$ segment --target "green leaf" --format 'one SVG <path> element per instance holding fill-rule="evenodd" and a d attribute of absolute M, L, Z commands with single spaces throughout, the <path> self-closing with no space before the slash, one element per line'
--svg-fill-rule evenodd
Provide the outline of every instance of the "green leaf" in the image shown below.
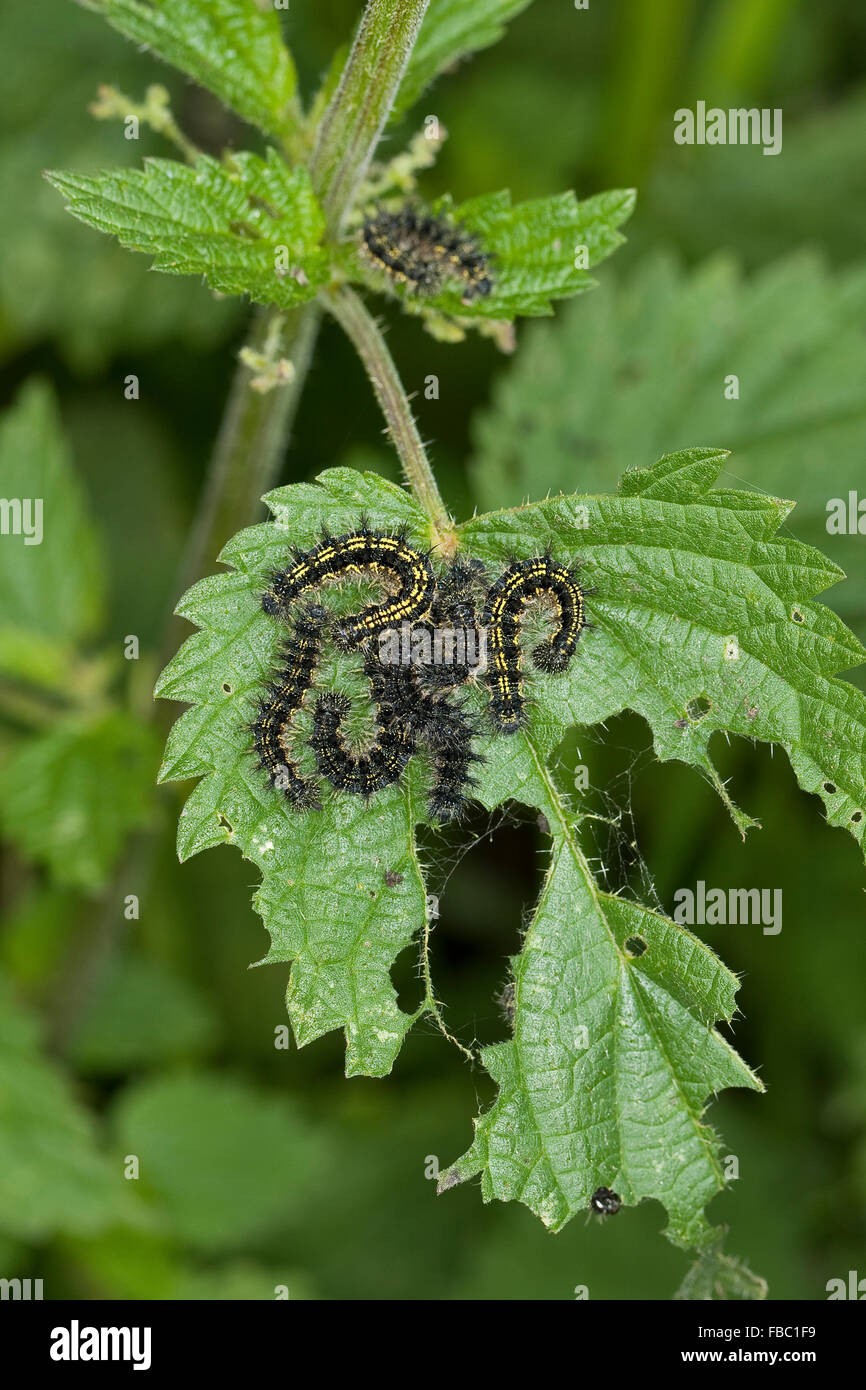
<path fill-rule="evenodd" d="M 768 1290 L 766 1281 L 753 1273 L 744 1263 L 723 1253 L 721 1239 L 701 1253 L 688 1271 L 674 1296 L 676 1300 L 684 1301 L 741 1300 L 761 1301 L 766 1299 Z"/>
<path fill-rule="evenodd" d="M 345 1029 L 348 1075 L 388 1073 L 414 1017 L 399 1009 L 389 970 L 398 954 L 410 944 L 424 913 L 424 890 L 414 848 L 413 821 L 418 809 L 416 783 L 387 790 L 369 812 L 349 798 L 334 797 L 317 816 L 295 817 L 280 795 L 265 785 L 248 752 L 249 738 L 241 729 L 254 710 L 256 694 L 276 659 L 281 633 L 262 611 L 259 599 L 265 575 L 282 561 L 289 541 L 312 545 L 325 522 L 337 533 L 350 527 L 365 508 L 386 525 L 406 524 L 419 537 L 430 531 L 426 521 L 401 490 L 379 478 L 334 469 L 323 478 L 325 487 L 295 486 L 278 490 L 267 498 L 277 521 L 239 533 L 222 553 L 235 572 L 204 579 L 189 592 L 177 610 L 203 630 L 188 640 L 158 681 L 157 695 L 194 704 L 175 724 L 168 741 L 161 780 L 203 777 L 182 811 L 177 845 L 181 860 L 215 843 L 234 843 L 263 873 L 257 904 L 272 938 L 268 961 L 294 962 L 286 1003 L 300 1047 L 334 1028 Z"/>
<path fill-rule="evenodd" d="M 168 1229 L 185 1244 L 209 1252 L 241 1248 L 285 1223 L 303 1207 L 303 1193 L 322 1162 L 322 1146 L 306 1119 L 283 1099 L 277 1099 L 244 1084 L 198 1072 L 141 1083 L 123 1092 L 113 1118 L 120 1150 L 139 1156 L 142 1191 L 154 1197 L 165 1215 Z"/>
<path fill-rule="evenodd" d="M 816 552 L 776 532 L 789 507 L 756 494 L 709 491 L 725 455 L 695 448 L 625 476 L 620 497 L 561 498 L 475 519 L 460 530 L 470 553 L 493 565 L 550 545 L 556 555 L 583 557 L 595 627 L 566 679 L 538 676 L 529 730 L 504 769 L 492 751 L 482 777 L 481 798 L 492 807 L 510 794 L 544 811 L 554 836 L 553 860 L 520 957 L 514 963 L 516 1013 L 513 1041 L 486 1050 L 484 1060 L 500 1089 L 499 1099 L 479 1121 L 473 1148 L 441 1179 L 443 1189 L 480 1171 L 484 1198 L 520 1199 L 555 1230 L 587 1204 L 595 1186 L 611 1186 L 629 1203 L 652 1195 L 668 1208 L 670 1237 L 683 1245 L 710 1246 L 718 1240 L 701 1209 L 723 1182 L 714 1138 L 700 1119 L 707 1095 L 729 1085 L 760 1085 L 711 1025 L 733 1014 L 736 982 L 706 947 L 673 923 L 596 889 L 569 819 L 568 804 L 546 765 L 568 725 L 600 723 L 626 707 L 642 712 L 652 727 L 657 755 L 700 765 L 723 791 L 708 756 L 709 735 L 720 728 L 783 745 L 803 788 L 824 796 L 830 819 L 864 841 L 866 698 L 832 674 L 862 659 L 862 649 L 830 611 L 807 600 L 839 576 Z M 707 713 L 691 713 L 698 698 L 708 701 Z"/>
<path fill-rule="evenodd" d="M 152 799 L 152 779 L 156 757 L 153 731 L 132 716 L 117 710 L 96 716 L 67 716 L 59 719 L 49 731 L 30 738 L 6 759 L 0 770 L 3 794 L 0 812 L 1 830 L 23 855 L 46 865 L 58 883 L 94 892 L 104 885 L 128 833 L 148 820 Z"/>
<path fill-rule="evenodd" d="M 686 272 L 668 253 L 649 256 L 624 279 L 611 270 L 597 292 L 579 306 L 567 307 L 554 324 L 532 326 L 513 365 L 496 383 L 490 408 L 476 419 L 472 473 L 477 498 L 483 507 L 508 505 L 579 487 L 595 491 L 612 490 L 627 461 L 678 447 L 699 436 L 724 439 L 734 452 L 722 479 L 731 486 L 747 483 L 784 497 L 797 479 L 797 507 L 788 523 L 800 539 L 822 547 L 851 577 L 834 594 L 834 603 L 847 618 L 866 618 L 866 579 L 860 534 L 827 534 L 828 501 L 862 489 L 866 415 L 862 384 L 866 371 L 866 265 L 831 275 L 813 254 L 798 253 L 746 279 L 726 256 Z M 738 377 L 738 399 L 726 398 L 726 381 L 732 373 Z M 575 363 L 580 362 L 580 390 L 574 390 Z"/>
<path fill-rule="evenodd" d="M 509 561 L 550 548 L 557 557 L 582 560 L 592 622 L 567 676 L 532 673 L 532 711 L 525 732 L 480 738 L 479 800 L 490 809 L 513 799 L 542 811 L 552 832 L 552 862 L 520 956 L 513 963 L 516 1008 L 511 1041 L 488 1049 L 483 1057 L 500 1088 L 500 1099 L 480 1121 L 475 1146 L 445 1177 L 444 1186 L 481 1171 L 483 1195 L 522 1199 L 555 1230 L 584 1209 L 597 1186 L 612 1186 L 628 1205 L 652 1196 L 666 1205 L 672 1240 L 706 1249 L 717 1239 L 702 1210 L 723 1182 L 715 1138 L 702 1121 L 707 1098 L 727 1086 L 760 1086 L 713 1025 L 733 1017 L 736 980 L 699 940 L 663 916 L 599 890 L 582 849 L 581 809 L 558 783 L 550 762 L 569 727 L 599 724 L 626 708 L 640 712 L 651 725 L 657 756 L 693 764 L 713 781 L 742 830 L 752 822 L 732 804 L 708 756 L 711 733 L 724 730 L 784 746 L 803 788 L 824 796 L 829 819 L 864 840 L 866 698 L 833 674 L 862 660 L 863 650 L 833 614 L 810 599 L 840 576 L 833 564 L 778 530 L 791 505 L 754 493 L 712 489 L 725 453 L 694 448 L 624 476 L 620 496 L 563 497 L 476 518 L 459 528 L 460 544 L 495 576 Z M 414 827 L 425 819 L 423 759 L 413 761 L 409 777 L 364 808 L 333 792 L 320 813 L 294 814 L 254 768 L 243 729 L 275 657 L 280 635 L 259 607 L 266 576 L 285 558 L 289 544 L 310 546 L 324 524 L 337 535 L 366 515 L 381 528 L 404 524 L 418 545 L 429 545 L 429 525 L 403 492 L 379 478 L 333 469 L 312 485 L 283 488 L 268 499 L 276 519 L 235 536 L 221 557 L 234 571 L 200 582 L 179 609 L 199 627 L 161 677 L 159 694 L 192 702 L 169 738 L 162 776 L 203 778 L 181 815 L 180 857 L 222 841 L 235 843 L 263 874 L 257 901 L 274 943 L 268 959 L 294 963 L 287 1004 L 300 1043 L 338 1026 L 346 1031 L 349 1073 L 387 1071 L 414 1016 L 398 1011 L 388 972 L 397 952 L 425 929 L 424 888 L 414 851 Z M 336 656 L 322 667 L 321 683 L 342 688 L 357 675 Z M 483 719 L 481 691 L 466 694 Z M 358 592 L 340 600 L 355 609 Z"/>
<path fill-rule="evenodd" d="M 437 202 L 433 211 L 445 213 L 475 236 L 482 250 L 491 258 L 492 293 L 464 304 L 459 281 L 435 295 L 419 299 L 403 287 L 388 286 L 409 308 L 434 310 L 463 319 L 513 320 L 518 315 L 535 316 L 552 314 L 552 301 L 576 294 L 596 284 L 589 269 L 576 267 L 576 248 L 585 248 L 588 265 L 591 269 L 609 256 L 625 239 L 616 229 L 630 216 L 634 206 L 633 190 L 611 190 L 578 202 L 572 191 L 513 205 L 508 191 L 482 196 L 453 207 L 448 199 Z M 384 279 L 358 258 L 357 275 L 381 290 Z"/>
<path fill-rule="evenodd" d="M 0 563 L 0 669 L 13 677 L 39 684 L 58 685 L 67 677 L 74 646 L 92 635 L 103 617 L 104 579 L 100 553 L 82 489 L 72 467 L 53 393 L 47 384 L 33 380 L 23 387 L 16 401 L 0 421 L 0 495 L 4 511 Z"/>
<path fill-rule="evenodd" d="M 87 7 L 103 15 L 121 33 L 156 52 L 162 59 L 183 71 L 264 132 L 280 137 L 295 117 L 296 74 L 292 59 L 283 42 L 278 14 L 271 5 L 260 5 L 254 0 L 83 0 Z"/>
<path fill-rule="evenodd" d="M 668 146 L 671 156 L 659 166 L 646 192 L 644 225 L 651 243 L 676 245 L 690 261 L 712 254 L 720 244 L 719 228 L 724 227 L 724 242 L 751 267 L 761 267 L 793 246 L 820 245 L 837 265 L 861 258 L 866 236 L 866 170 L 858 155 L 866 138 L 866 91 L 861 84 L 848 96 L 807 108 L 808 114 L 785 121 L 784 148 L 780 157 L 745 158 L 739 146 Z M 802 197 L 802 189 L 821 189 L 821 197 Z M 827 207 L 835 209 L 832 217 L 825 216 Z"/>
<path fill-rule="evenodd" d="M 463 0 L 431 0 L 395 103 L 395 115 L 401 114 L 419 98 L 427 86 L 440 74 L 471 54 L 494 44 L 504 35 L 507 22 L 528 7 L 530 0 L 474 0 L 470 6 Z"/>
<path fill-rule="evenodd" d="M 115 235 L 123 246 L 153 255 L 155 269 L 172 274 L 204 275 L 213 289 L 225 294 L 249 294 L 254 301 L 286 309 L 313 297 L 328 275 L 327 257 L 320 245 L 325 223 L 305 168 L 290 170 L 273 149 L 264 160 L 249 152 L 232 155 L 223 163 L 204 155 L 192 167 L 164 159 L 147 159 L 143 170 L 120 170 L 93 175 L 53 172 L 46 175 L 64 196 L 71 214 L 103 232 Z"/>
<path fill-rule="evenodd" d="M 41 1242 L 60 1232 L 87 1236 L 127 1221 L 141 1221 L 119 1165 L 111 1165 L 98 1147 L 91 1117 L 75 1098 L 63 1073 L 39 1054 L 37 1019 L 16 1000 L 8 983 L 0 975 L 0 1232 L 23 1240 Z"/>

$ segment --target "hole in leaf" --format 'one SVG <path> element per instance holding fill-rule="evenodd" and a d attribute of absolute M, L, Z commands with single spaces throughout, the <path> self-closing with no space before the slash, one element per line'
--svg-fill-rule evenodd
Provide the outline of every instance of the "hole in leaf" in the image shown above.
<path fill-rule="evenodd" d="M 228 833 L 230 835 L 234 833 L 233 827 L 225 815 L 221 813 L 218 813 L 218 821 L 221 827 L 225 829 Z"/>
<path fill-rule="evenodd" d="M 862 822 L 864 813 L 863 811 L 858 809 L 852 813 L 851 818 L 850 817 L 852 823 L 859 824 Z"/>
<path fill-rule="evenodd" d="M 791 617 L 794 622 L 802 625 L 805 621 L 804 615 L 800 610 L 796 608 L 792 610 Z"/>
<path fill-rule="evenodd" d="M 229 694 L 233 692 L 233 687 L 229 682 L 225 681 L 222 684 L 222 688 L 224 692 Z"/>
<path fill-rule="evenodd" d="M 625 949 L 629 956 L 636 958 L 640 957 L 647 951 L 648 947 L 646 941 L 639 936 L 631 936 L 625 942 Z"/>
<path fill-rule="evenodd" d="M 710 700 L 704 694 L 686 703 L 686 709 L 687 715 L 692 722 L 698 722 L 708 714 L 712 707 Z"/>
<path fill-rule="evenodd" d="M 822 785 L 823 791 L 829 795 L 835 794 L 837 789 L 835 785 L 832 782 L 826 781 Z"/>

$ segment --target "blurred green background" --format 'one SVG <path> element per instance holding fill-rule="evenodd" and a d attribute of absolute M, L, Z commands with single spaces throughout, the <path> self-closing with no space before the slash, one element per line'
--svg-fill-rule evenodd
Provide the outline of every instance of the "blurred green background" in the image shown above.
<path fill-rule="evenodd" d="M 137 145 L 86 111 L 102 81 L 140 97 L 149 81 L 165 82 L 183 125 L 207 149 L 253 141 L 219 106 L 70 2 L 43 8 L 10 0 L 0 17 L 0 103 L 7 117 L 0 144 L 0 350 L 5 421 L 0 429 L 0 493 L 34 496 L 36 478 L 62 500 L 78 564 L 71 577 L 43 545 L 31 609 L 1 565 L 0 591 L 16 608 L 0 619 L 0 748 L 4 831 L 0 963 L 0 1275 L 44 1278 L 46 1297 L 247 1298 L 395 1299 L 568 1299 L 582 1283 L 594 1298 L 671 1297 L 689 1262 L 659 1235 L 665 1215 L 655 1203 L 551 1236 L 524 1207 L 483 1206 L 474 1184 L 437 1199 L 426 1171 L 461 1154 L 494 1088 L 428 1025 L 415 1028 L 389 1080 L 342 1079 L 342 1038 L 333 1035 L 301 1052 L 274 1048 L 275 1030 L 285 1023 L 283 966 L 246 972 L 266 951 L 249 864 L 222 848 L 178 867 L 173 846 L 177 791 L 152 789 L 159 750 L 145 726 L 161 634 L 177 596 L 177 574 L 247 316 L 194 282 L 151 275 L 146 263 L 70 219 L 39 171 L 107 167 L 170 151 L 144 129 Z M 612 491 L 620 472 L 687 444 L 730 446 L 730 480 L 798 500 L 787 529 L 824 549 L 849 575 L 825 597 L 866 640 L 866 537 L 826 534 L 826 501 L 866 486 L 866 87 L 862 65 L 866 14 L 844 0 L 624 1 L 577 11 L 568 0 L 535 0 L 502 41 L 429 91 L 402 134 L 435 112 L 450 136 L 424 190 L 463 197 L 509 185 L 517 198 L 634 183 L 640 194 L 627 245 L 599 270 L 599 287 L 540 325 L 520 325 L 513 359 L 480 339 L 446 347 L 389 309 L 389 342 L 416 407 L 447 500 L 458 516 L 554 490 Z M 743 978 L 734 1041 L 767 1083 L 767 1096 L 728 1092 L 709 1112 L 741 1174 L 709 1211 L 731 1229 L 727 1247 L 769 1280 L 771 1298 L 824 1298 L 826 1280 L 866 1266 L 866 969 L 863 867 L 854 841 L 826 826 L 819 803 L 801 794 L 783 757 L 744 743 L 713 749 L 738 801 L 764 824 L 743 846 L 711 788 L 685 767 L 655 763 L 642 722 L 629 716 L 575 739 L 601 809 L 624 811 L 622 827 L 597 845 L 608 883 L 672 906 L 679 885 L 782 887 L 785 924 L 777 937 L 753 927 L 705 928 L 707 939 Z M 432 965 L 450 1028 L 466 1043 L 506 1036 L 495 999 L 543 866 L 540 828 L 517 809 L 492 823 L 481 815 L 446 847 Z M 336 327 L 324 326 L 281 481 L 306 480 L 333 463 L 374 468 L 397 477 L 366 379 Z M 697 101 L 783 108 L 784 149 L 675 147 L 671 113 Z M 344 0 L 293 0 L 286 30 L 309 93 L 360 10 Z M 416 961 L 405 957 L 394 972 L 403 1001 L 417 998 Z M 726 374 L 740 376 L 740 400 L 723 399 Z M 440 377 L 440 400 L 423 399 L 424 377 Z M 121 659 L 127 635 L 139 637 L 140 660 Z M 140 1180 L 122 1180 L 128 1154 L 140 1158 Z M 123 399 L 127 374 L 140 377 L 140 400 Z M 123 915 L 129 894 L 139 898 L 138 919 Z"/>

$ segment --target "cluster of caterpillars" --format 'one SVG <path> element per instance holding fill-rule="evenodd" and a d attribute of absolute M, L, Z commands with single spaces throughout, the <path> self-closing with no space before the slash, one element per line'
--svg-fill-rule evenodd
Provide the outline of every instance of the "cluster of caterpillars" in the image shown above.
<path fill-rule="evenodd" d="M 476 560 L 457 558 L 437 576 L 429 555 L 410 546 L 405 534 L 374 531 L 362 521 L 358 529 L 336 538 L 326 533 L 312 549 L 294 552 L 290 564 L 272 574 L 261 599 L 263 610 L 288 628 L 277 667 L 250 727 L 258 763 L 293 808 L 303 812 L 321 807 L 319 784 L 300 770 L 293 721 L 313 690 L 323 644 L 328 636 L 341 650 L 360 650 L 375 715 L 375 731 L 362 748 L 353 747 L 345 729 L 351 701 L 340 692 L 320 692 L 312 705 L 313 728 L 308 740 L 319 775 L 338 791 L 369 797 L 400 779 L 414 753 L 425 752 L 434 772 L 428 814 L 442 823 L 459 817 L 476 782 L 471 769 L 480 759 L 472 744 L 482 729 L 456 697 L 457 689 L 476 677 L 490 690 L 489 715 L 493 728 L 510 735 L 525 724 L 527 709 L 520 634 L 526 606 L 537 598 L 547 599 L 553 610 L 556 630 L 532 650 L 532 662 L 544 672 L 563 672 L 569 664 L 586 621 L 585 597 L 571 566 L 554 561 L 549 554 L 512 563 L 488 588 L 485 568 Z M 414 638 L 447 630 L 473 635 L 445 662 L 389 659 L 380 639 L 401 630 Z M 328 584 L 362 576 L 381 582 L 383 596 L 354 615 L 339 618 L 307 595 Z M 486 637 L 487 667 L 469 660 L 482 646 Z"/>
<path fill-rule="evenodd" d="M 467 305 L 490 294 L 493 288 L 493 277 L 490 257 L 483 249 L 478 239 L 463 227 L 411 204 L 406 204 L 395 211 L 379 206 L 366 220 L 360 230 L 360 246 L 364 257 L 388 278 L 419 296 L 435 296 L 451 284 L 459 285 L 462 303 Z"/>

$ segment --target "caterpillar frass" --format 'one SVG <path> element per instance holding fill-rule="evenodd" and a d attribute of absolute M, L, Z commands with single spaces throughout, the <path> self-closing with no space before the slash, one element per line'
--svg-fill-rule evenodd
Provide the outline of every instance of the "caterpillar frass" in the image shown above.
<path fill-rule="evenodd" d="M 484 678 L 491 691 L 490 716 L 495 726 L 504 733 L 514 733 L 526 722 L 526 703 L 523 687 L 520 641 L 523 615 L 527 603 L 546 594 L 552 598 L 558 610 L 558 624 L 556 632 L 533 648 L 532 659 L 538 669 L 551 673 L 564 672 L 573 657 L 580 634 L 586 624 L 585 594 L 576 581 L 572 568 L 554 561 L 547 555 L 513 563 L 492 586 L 485 601 L 482 623 L 487 629 L 489 667 Z"/>
<path fill-rule="evenodd" d="M 592 1195 L 590 1201 L 590 1209 L 595 1213 L 601 1216 L 615 1215 L 621 1209 L 622 1201 L 620 1195 L 607 1187 L 600 1187 Z"/>
<path fill-rule="evenodd" d="M 280 666 L 267 687 L 256 717 L 248 726 L 259 765 L 267 774 L 270 783 L 283 792 L 290 805 L 297 810 L 321 809 L 316 784 L 301 774 L 296 760 L 291 756 L 289 744 L 293 717 L 302 706 L 305 695 L 311 686 L 318 662 L 320 638 L 327 619 L 326 610 L 318 605 L 311 605 L 296 617 L 293 632 L 284 644 L 280 656 Z"/>
<path fill-rule="evenodd" d="M 477 238 L 460 226 L 409 204 L 396 211 L 379 208 L 364 222 L 360 234 L 361 251 L 376 267 L 397 283 L 402 284 L 417 295 L 435 296 L 452 282 L 460 283 L 464 305 L 489 295 L 493 287 L 489 255 L 485 254 Z"/>
<path fill-rule="evenodd" d="M 317 587 L 330 580 L 367 573 L 390 582 L 396 591 L 382 603 L 366 606 L 360 614 L 342 619 L 335 630 L 339 646 L 351 648 L 389 628 L 422 616 L 428 609 L 435 587 L 435 580 L 429 558 L 409 545 L 402 533 L 375 532 L 362 525 L 357 531 L 335 538 L 327 534 L 309 551 L 296 553 L 293 564 L 273 574 L 261 600 L 264 612 L 285 620 L 291 603 L 308 589 Z"/>

